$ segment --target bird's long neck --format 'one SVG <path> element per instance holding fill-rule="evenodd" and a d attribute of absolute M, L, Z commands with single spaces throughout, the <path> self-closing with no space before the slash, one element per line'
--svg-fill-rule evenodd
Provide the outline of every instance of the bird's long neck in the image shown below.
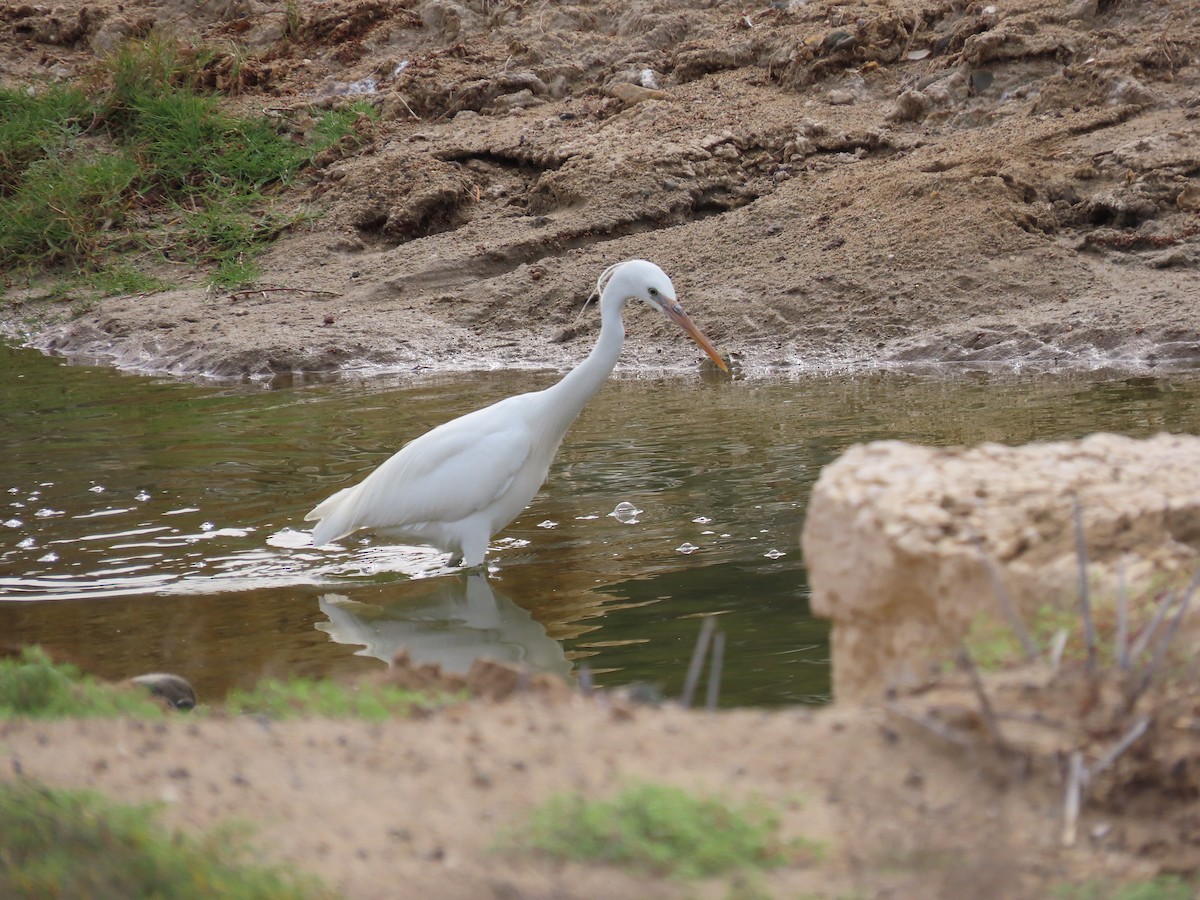
<path fill-rule="evenodd" d="M 578 415 L 586 404 L 602 385 L 613 369 L 622 350 L 625 334 L 622 318 L 622 309 L 625 301 L 619 286 L 610 282 L 602 294 L 600 302 L 601 318 L 601 328 L 598 340 L 587 358 L 555 385 L 548 389 L 546 393 L 555 395 L 559 402 L 555 404 L 555 417 L 563 432 Z"/>

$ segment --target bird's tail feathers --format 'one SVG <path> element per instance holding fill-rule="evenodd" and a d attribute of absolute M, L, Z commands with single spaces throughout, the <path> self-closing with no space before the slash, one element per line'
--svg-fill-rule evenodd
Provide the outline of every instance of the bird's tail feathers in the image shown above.
<path fill-rule="evenodd" d="M 357 486 L 341 489 L 322 502 L 305 516 L 305 521 L 321 520 L 314 526 L 312 534 L 313 545 L 317 547 L 323 546 L 334 541 L 353 530 L 355 526 L 351 520 L 351 516 L 354 505 L 350 496 Z"/>

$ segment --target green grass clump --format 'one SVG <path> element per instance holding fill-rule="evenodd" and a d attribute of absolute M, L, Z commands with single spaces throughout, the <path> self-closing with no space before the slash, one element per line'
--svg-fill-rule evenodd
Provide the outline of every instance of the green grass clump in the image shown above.
<path fill-rule="evenodd" d="M 0 718 L 27 717 L 33 718 L 96 717 L 127 715 L 143 717 L 162 717 L 164 710 L 146 693 L 103 683 L 82 674 L 72 665 L 54 663 L 38 646 L 24 649 L 19 657 L 0 660 Z"/>
<path fill-rule="evenodd" d="M 260 866 L 243 864 L 230 834 L 224 833 L 192 840 L 165 831 L 155 824 L 151 809 L 115 804 L 94 793 L 51 789 L 26 781 L 0 784 L 0 896 L 10 898 L 82 897 L 105 898 L 161 897 L 182 898 L 299 898 L 329 895 L 314 884 L 300 883 L 277 871 Z"/>
<path fill-rule="evenodd" d="M 1138 881 L 1114 886 L 1110 884 L 1097 882 L 1062 887 L 1054 892 L 1054 896 L 1063 900 L 1190 900 L 1196 896 L 1195 889 L 1191 883 L 1178 876 L 1169 875 L 1160 877 L 1147 881 Z"/>
<path fill-rule="evenodd" d="M 1015 632 L 1007 622 L 994 615 L 983 615 L 974 620 L 964 642 L 976 664 L 985 671 L 996 671 L 1026 659 L 1024 650 Z M 1039 609 L 1027 626 L 1035 642 L 1042 648 L 1048 647 L 1059 630 L 1066 630 L 1072 639 L 1077 638 L 1081 649 L 1083 640 L 1081 619 L 1077 610 L 1057 608 L 1047 605 Z"/>
<path fill-rule="evenodd" d="M 297 678 L 286 681 L 271 679 L 261 681 L 252 691 L 232 690 L 226 700 L 226 708 L 233 713 L 266 715 L 271 718 L 319 717 L 338 718 L 355 718 L 372 721 L 411 715 L 415 710 L 449 702 L 457 698 L 416 692 L 391 685 L 364 684 L 347 686 L 333 681 Z"/>
<path fill-rule="evenodd" d="M 89 90 L 53 86 L 42 89 L 0 89 L 0 260 L 0 268 L 34 274 L 56 268 L 94 271 L 114 267 L 114 255 L 155 252 L 169 259 L 213 263 L 217 283 L 230 284 L 256 276 L 252 257 L 284 230 L 310 217 L 276 210 L 273 199 L 323 148 L 357 132 L 362 115 L 376 116 L 368 104 L 324 112 L 307 144 L 292 140 L 266 118 L 241 118 L 224 113 L 216 96 L 199 92 L 205 54 L 153 36 L 145 42 L 124 44 L 93 76 Z"/>
<path fill-rule="evenodd" d="M 518 845 L 562 859 L 623 865 L 650 872 L 691 878 L 710 876 L 732 871 L 771 868 L 815 856 L 814 848 L 799 841 L 784 845 L 778 838 L 778 818 L 772 813 L 759 807 L 734 807 L 720 799 L 699 797 L 673 786 L 640 783 L 627 787 L 612 799 L 590 800 L 578 795 L 557 795 L 533 813 L 527 832 L 517 837 Z"/>

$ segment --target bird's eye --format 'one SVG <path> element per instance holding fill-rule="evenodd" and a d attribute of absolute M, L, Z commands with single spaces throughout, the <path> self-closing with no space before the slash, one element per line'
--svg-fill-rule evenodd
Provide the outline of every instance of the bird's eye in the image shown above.
<path fill-rule="evenodd" d="M 650 287 L 648 293 L 653 297 L 657 297 L 659 294 L 658 288 Z"/>

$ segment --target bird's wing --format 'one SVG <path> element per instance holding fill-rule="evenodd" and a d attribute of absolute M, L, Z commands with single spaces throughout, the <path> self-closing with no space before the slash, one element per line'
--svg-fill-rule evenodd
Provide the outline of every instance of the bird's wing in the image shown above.
<path fill-rule="evenodd" d="M 530 458 L 533 445 L 532 432 L 521 419 L 497 415 L 494 406 L 438 427 L 413 441 L 375 470 L 362 484 L 353 489 L 353 527 L 397 527 L 420 522 L 439 521 L 453 522 L 485 509 L 504 494 Z"/>

